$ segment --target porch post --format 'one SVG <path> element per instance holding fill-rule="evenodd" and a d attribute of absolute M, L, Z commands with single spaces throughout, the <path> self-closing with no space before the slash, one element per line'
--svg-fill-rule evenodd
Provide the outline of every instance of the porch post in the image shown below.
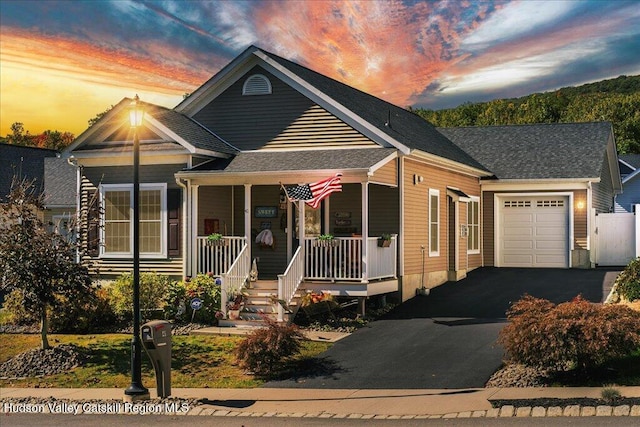
<path fill-rule="evenodd" d="M 198 273 L 199 251 L 197 238 L 198 234 L 198 185 L 192 185 L 191 188 L 191 220 L 191 263 L 192 261 L 191 277 L 195 277 Z"/>
<path fill-rule="evenodd" d="M 287 266 L 291 260 L 293 253 L 293 238 L 294 232 L 292 224 L 293 224 L 293 209 L 295 205 L 289 201 L 287 201 L 287 208 L 286 213 L 287 217 L 286 219 L 287 223 L 286 227 L 287 237 Z"/>
<path fill-rule="evenodd" d="M 298 232 L 299 244 L 303 249 L 303 254 L 305 249 L 304 243 L 305 235 L 305 203 L 302 201 L 298 201 L 298 228 L 299 226 Z"/>
<path fill-rule="evenodd" d="M 362 182 L 362 197 L 361 195 L 362 203 L 362 272 L 362 281 L 367 283 L 368 279 L 368 256 L 367 251 L 369 232 L 369 221 L 368 217 L 369 211 L 369 203 L 368 182 Z"/>
<path fill-rule="evenodd" d="M 250 263 L 252 259 L 251 246 L 252 248 L 251 235 L 251 192 L 252 184 L 244 184 L 244 235 L 247 242 L 247 247 Z"/>

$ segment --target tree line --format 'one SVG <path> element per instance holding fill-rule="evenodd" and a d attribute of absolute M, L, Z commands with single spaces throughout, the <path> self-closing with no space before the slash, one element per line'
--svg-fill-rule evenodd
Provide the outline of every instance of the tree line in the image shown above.
<path fill-rule="evenodd" d="M 508 99 L 498 99 L 487 102 L 475 103 L 466 103 L 455 108 L 438 110 L 420 109 L 411 110 L 437 127 L 483 126 L 546 123 L 567 123 L 601 121 L 608 121 L 612 123 L 619 154 L 640 154 L 640 76 L 620 76 L 620 77 L 580 86 L 563 88 L 552 92 L 538 93 L 518 98 Z"/>

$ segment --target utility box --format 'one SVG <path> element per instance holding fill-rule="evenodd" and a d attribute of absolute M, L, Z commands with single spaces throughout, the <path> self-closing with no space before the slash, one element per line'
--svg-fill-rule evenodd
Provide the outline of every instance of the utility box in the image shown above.
<path fill-rule="evenodd" d="M 171 331 L 171 323 L 161 320 L 156 320 L 144 324 L 141 329 L 142 343 L 146 351 L 150 358 L 155 371 L 157 390 L 158 397 L 164 398 L 171 395 L 171 350 L 172 346 Z"/>

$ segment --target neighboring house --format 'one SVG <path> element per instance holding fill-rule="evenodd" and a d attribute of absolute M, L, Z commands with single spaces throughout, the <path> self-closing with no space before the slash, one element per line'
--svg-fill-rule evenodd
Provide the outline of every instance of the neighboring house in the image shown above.
<path fill-rule="evenodd" d="M 55 157 L 50 158 L 46 158 L 44 162 L 44 203 L 45 207 L 44 218 L 46 223 L 50 224 L 52 230 L 70 238 L 72 241 L 74 232 L 76 211 L 78 201 L 77 196 L 78 168 L 73 165 L 69 164 L 68 159 Z"/>
<path fill-rule="evenodd" d="M 609 123 L 458 129 L 437 129 L 417 115 L 258 48 L 250 47 L 172 110 L 146 103 L 145 121 L 138 134 L 141 142 L 141 268 L 183 277 L 210 271 L 222 277 L 224 290 L 246 281 L 254 258 L 258 264 L 259 279 L 279 279 L 279 298 L 288 300 L 298 286 L 361 298 L 397 291 L 403 301 L 414 296 L 421 287 L 431 288 L 449 280 L 458 280 L 479 266 L 589 266 L 590 211 L 610 211 L 620 182 L 612 130 Z M 89 227 L 83 231 L 100 242 L 87 248 L 96 270 L 101 276 L 114 276 L 131 268 L 132 135 L 126 114 L 131 100 L 124 99 L 77 139 L 64 155 L 72 156 L 80 168 L 80 207 L 99 219 L 99 227 Z M 288 201 L 281 186 L 316 182 L 341 173 L 342 191 L 333 193 L 316 209 Z M 207 235 L 214 232 L 225 234 L 224 244 L 216 247 L 207 241 Z M 385 232 L 393 235 L 390 247 L 379 247 L 376 240 Z M 269 228 L 273 245 L 265 245 L 255 236 Z M 331 246 L 319 243 L 318 235 L 330 233 L 337 237 Z M 561 236 L 550 243 L 538 236 L 543 232 Z M 536 247 L 524 254 L 514 252 L 514 248 Z M 89 202 L 93 197 L 101 201 L 101 209 Z"/>
<path fill-rule="evenodd" d="M 36 192 L 42 192 L 44 183 L 44 158 L 56 157 L 56 151 L 54 150 L 0 143 L 0 201 L 4 201 L 11 191 L 12 183 L 14 179 L 32 181 L 36 188 Z"/>
<path fill-rule="evenodd" d="M 619 155 L 619 164 L 623 187 L 622 194 L 617 195 L 615 199 L 615 212 L 623 213 L 626 212 L 635 212 L 635 205 L 640 204 L 640 154 Z"/>

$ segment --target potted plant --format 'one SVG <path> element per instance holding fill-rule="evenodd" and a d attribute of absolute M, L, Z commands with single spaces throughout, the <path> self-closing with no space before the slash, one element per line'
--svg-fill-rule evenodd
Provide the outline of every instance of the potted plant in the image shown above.
<path fill-rule="evenodd" d="M 240 318 L 240 313 L 243 308 L 245 303 L 246 295 L 243 291 L 243 289 L 235 290 L 237 289 L 233 289 L 228 292 L 228 298 L 227 307 L 229 319 L 236 320 Z"/>
<path fill-rule="evenodd" d="M 218 233 L 213 233 L 208 236 L 207 237 L 207 244 L 210 246 L 223 246 L 227 244 L 227 243 L 226 239 L 224 239 L 222 234 Z"/>
<path fill-rule="evenodd" d="M 391 243 L 391 235 L 386 233 L 383 233 L 378 239 L 378 247 L 389 247 Z"/>
<path fill-rule="evenodd" d="M 339 243 L 338 241 L 334 239 L 334 236 L 330 234 L 323 234 L 319 236 L 318 236 L 316 241 L 315 242 L 316 246 L 325 247 L 333 247 L 338 245 Z"/>

